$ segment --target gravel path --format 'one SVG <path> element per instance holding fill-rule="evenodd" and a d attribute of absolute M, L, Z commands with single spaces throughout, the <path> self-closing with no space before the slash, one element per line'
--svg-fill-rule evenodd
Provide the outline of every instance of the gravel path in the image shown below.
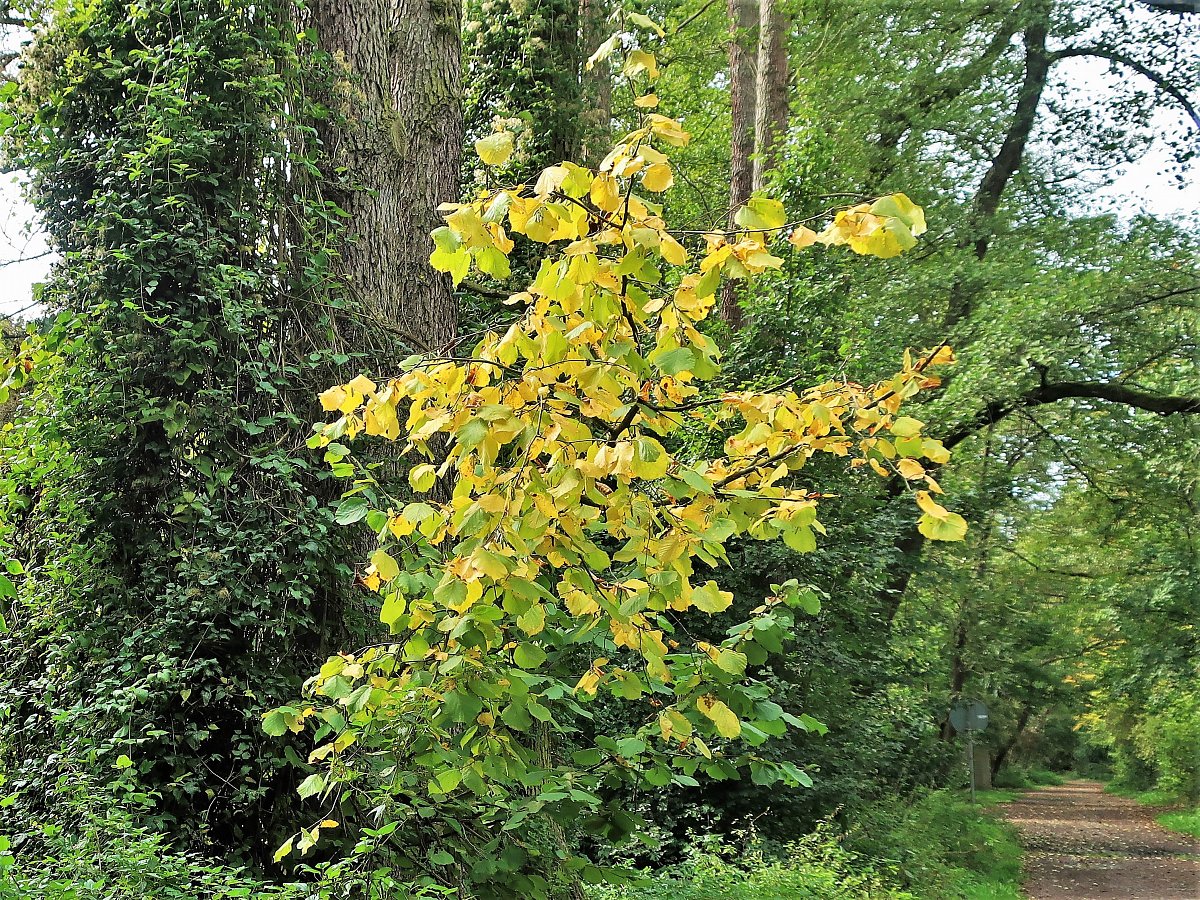
<path fill-rule="evenodd" d="M 1200 900 L 1200 845 L 1193 839 L 1167 831 L 1154 821 L 1154 811 L 1141 806 L 1133 800 L 1105 794 L 1100 783 L 1078 781 L 1027 793 L 1001 808 L 1005 817 L 1019 828 L 1026 851 L 1025 888 L 1030 900 Z"/>

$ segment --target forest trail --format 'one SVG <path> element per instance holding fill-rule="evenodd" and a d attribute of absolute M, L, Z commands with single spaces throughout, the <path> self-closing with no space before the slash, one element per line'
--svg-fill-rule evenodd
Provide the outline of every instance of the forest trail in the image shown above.
<path fill-rule="evenodd" d="M 1105 794 L 1101 783 L 1076 780 L 1063 785 L 1030 791 L 1003 808 L 1003 816 L 1019 829 L 1026 852 L 1025 889 L 1031 900 L 1195 900 L 1200 897 L 1200 846 L 1194 839 L 1167 831 L 1154 821 L 1154 811 L 1138 805 L 1135 800 Z"/>

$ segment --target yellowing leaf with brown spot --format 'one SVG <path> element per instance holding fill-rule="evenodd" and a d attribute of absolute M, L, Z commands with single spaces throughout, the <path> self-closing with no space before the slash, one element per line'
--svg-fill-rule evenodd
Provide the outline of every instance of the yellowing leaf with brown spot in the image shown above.
<path fill-rule="evenodd" d="M 741 724 L 735 713 L 722 701 L 710 695 L 704 695 L 697 700 L 697 707 L 701 713 L 711 720 L 717 728 L 718 733 L 727 738 L 737 738 L 741 732 Z"/>

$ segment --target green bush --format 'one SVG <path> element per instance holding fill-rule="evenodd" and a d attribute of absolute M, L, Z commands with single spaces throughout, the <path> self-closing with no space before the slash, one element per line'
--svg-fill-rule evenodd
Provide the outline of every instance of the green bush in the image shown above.
<path fill-rule="evenodd" d="M 727 848 L 712 847 L 692 852 L 684 863 L 664 869 L 626 886 L 596 888 L 588 895 L 593 900 L 773 900 L 858 900 L 862 898 L 892 898 L 896 900 L 916 900 L 916 895 L 899 888 L 895 875 L 850 851 L 833 835 L 831 826 L 825 824 L 814 833 L 786 847 L 781 854 L 771 855 L 758 848 L 742 855 L 735 861 L 730 858 L 734 853 Z"/>
<path fill-rule="evenodd" d="M 996 788 L 1027 788 L 1032 787 L 1063 784 L 1065 779 L 1059 774 L 1040 767 L 1029 767 L 1014 765 L 1003 768 L 992 781 Z"/>
<path fill-rule="evenodd" d="M 899 799 L 877 805 L 863 814 L 846 835 L 850 850 L 897 875 L 902 885 L 920 897 L 935 900 L 966 897 L 976 900 L 1017 900 L 1022 896 L 1019 889 L 1021 850 L 1013 827 L 985 813 L 962 797 L 946 790 L 918 795 L 912 802 Z M 998 791 L 993 799 L 1007 799 L 1007 795 Z"/>
<path fill-rule="evenodd" d="M 76 830 L 50 824 L 28 836 L 27 843 L 39 845 L 36 851 L 27 853 L 11 848 L 11 839 L 0 835 L 0 900 L 218 900 L 250 898 L 257 900 L 297 900 L 308 895 L 299 885 L 278 886 L 264 883 L 249 876 L 245 870 L 214 863 L 194 853 L 170 849 L 163 835 L 152 833 L 137 825 L 130 814 L 110 809 L 107 813 L 90 815 Z"/>
<path fill-rule="evenodd" d="M 1174 696 L 1146 718 L 1135 734 L 1134 741 L 1140 757 L 1153 765 L 1157 773 L 1156 785 L 1159 789 L 1191 801 L 1200 799 L 1200 726 L 1200 693 L 1186 692 Z"/>

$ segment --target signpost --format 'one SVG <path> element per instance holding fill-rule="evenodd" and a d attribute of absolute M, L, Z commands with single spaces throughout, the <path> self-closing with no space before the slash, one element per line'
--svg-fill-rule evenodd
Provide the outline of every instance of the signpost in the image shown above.
<path fill-rule="evenodd" d="M 950 723 L 959 734 L 965 732 L 967 739 L 967 759 L 970 782 L 971 803 L 976 803 L 976 781 L 974 751 L 974 735 L 976 731 L 983 731 L 988 723 L 988 708 L 981 702 L 960 700 L 954 704 L 949 713 Z"/>

